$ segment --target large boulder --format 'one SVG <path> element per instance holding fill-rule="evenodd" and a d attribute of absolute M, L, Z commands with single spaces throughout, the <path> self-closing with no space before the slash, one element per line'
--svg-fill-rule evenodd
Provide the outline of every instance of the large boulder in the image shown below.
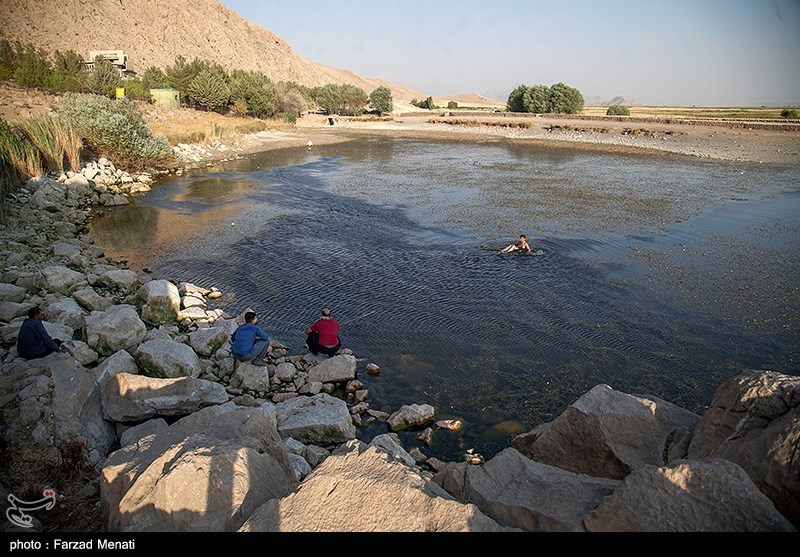
<path fill-rule="evenodd" d="M 578 474 L 533 461 L 512 448 L 507 448 L 480 466 L 474 466 L 468 463 L 450 463 L 433 477 L 433 481 L 440 485 L 458 500 L 475 504 L 481 511 L 501 524 L 531 532 L 584 532 L 583 519 L 596 508 L 602 499 L 612 493 L 620 481 Z"/>
<path fill-rule="evenodd" d="M 726 459 L 739 465 L 745 470 L 758 488 L 770 498 L 781 513 L 800 529 L 800 459 L 797 454 L 800 443 L 800 378 L 770 371 L 748 371 L 720 385 L 711 404 L 698 425 L 689 447 L 689 458 L 713 457 Z"/>
<path fill-rule="evenodd" d="M 438 485 L 422 477 L 415 469 L 400 462 L 379 448 L 353 440 L 333 452 L 303 481 L 301 489 L 281 499 L 272 499 L 259 508 L 242 526 L 242 532 L 492 532 L 509 531 L 481 512 L 475 505 L 459 503 Z"/>
<path fill-rule="evenodd" d="M 387 421 L 389 428 L 393 431 L 400 431 L 418 428 L 431 423 L 435 420 L 435 410 L 431 405 L 425 404 L 420 405 L 416 404 L 402 406 L 399 410 L 390 415 Z"/>
<path fill-rule="evenodd" d="M 57 265 L 44 268 L 38 271 L 34 278 L 34 285 L 41 290 L 49 292 L 58 293 L 68 295 L 80 285 L 86 285 L 86 276 L 65 266 L 59 266 Z"/>
<path fill-rule="evenodd" d="M 4 283 L 0 283 L 0 302 L 11 302 L 22 303 L 28 293 L 26 289 L 15 285 Z"/>
<path fill-rule="evenodd" d="M 598 385 L 581 397 L 553 421 L 539 426 L 531 432 L 515 437 L 512 441 L 512 447 L 531 459 L 577 473 L 614 479 L 622 479 L 638 467 L 646 465 L 662 465 L 685 456 L 693 430 L 700 419 L 699 415 L 652 396 L 634 396 L 616 391 L 607 385 Z"/>
<path fill-rule="evenodd" d="M 357 359 L 351 355 L 339 355 L 321 361 L 321 362 L 309 368 L 308 373 L 308 382 L 336 383 L 349 381 L 356 378 Z"/>
<path fill-rule="evenodd" d="M 257 508 L 270 500 L 283 498 L 296 488 L 297 482 L 286 448 L 273 424 L 258 409 L 238 407 L 229 403 L 221 406 L 209 407 L 182 419 L 166 428 L 161 425 L 110 455 L 102 470 L 100 488 L 102 508 L 109 532 L 180 532 L 184 531 L 207 532 L 236 531 Z"/>
<path fill-rule="evenodd" d="M 209 328 L 201 328 L 189 335 L 189 343 L 196 353 L 205 356 L 211 356 L 221 347 L 226 343 L 230 341 L 230 335 L 225 327 L 213 327 Z"/>
<path fill-rule="evenodd" d="M 588 531 L 596 532 L 795 532 L 793 525 L 776 510 L 770 499 L 759 491 L 742 468 L 731 462 L 721 459 L 702 459 L 698 460 L 678 460 L 665 467 L 645 466 L 634 471 L 583 521 Z"/>
<path fill-rule="evenodd" d="M 134 349 L 143 339 L 147 331 L 145 323 L 141 320 L 135 307 L 128 305 L 113 306 L 106 310 L 93 312 L 84 319 L 85 342 L 101 355 L 110 355 L 120 350 Z"/>
<path fill-rule="evenodd" d="M 48 320 L 68 326 L 74 330 L 78 330 L 83 328 L 84 320 L 87 313 L 75 300 L 69 297 L 64 297 L 46 306 L 45 310 Z"/>
<path fill-rule="evenodd" d="M 277 404 L 276 409 L 279 430 L 282 435 L 293 438 L 305 444 L 313 444 L 325 447 L 334 445 L 338 445 L 355 438 L 356 430 L 346 403 L 342 400 L 325 393 L 321 393 L 312 397 L 301 396 Z"/>
<path fill-rule="evenodd" d="M 125 373 L 119 373 L 104 380 L 101 384 L 101 398 L 103 415 L 108 419 L 115 422 L 139 422 L 156 417 L 185 416 L 209 406 L 222 404 L 228 402 L 229 397 L 223 386 L 219 383 L 188 377 L 173 379 L 160 379 Z"/>
<path fill-rule="evenodd" d="M 138 276 L 135 272 L 127 269 L 113 269 L 105 272 L 99 275 L 96 280 L 96 284 L 103 286 L 124 295 L 131 294 L 137 291 L 140 284 Z"/>
<path fill-rule="evenodd" d="M 165 324 L 173 324 L 178 322 L 181 309 L 181 297 L 177 286 L 166 280 L 153 280 L 143 284 L 136 294 L 143 303 L 141 311 L 142 319 L 149 323 L 156 325 Z"/>
<path fill-rule="evenodd" d="M 133 354 L 140 367 L 155 377 L 166 378 L 189 377 L 199 377 L 202 372 L 199 358 L 190 346 L 165 338 L 155 338 L 142 343 Z"/>

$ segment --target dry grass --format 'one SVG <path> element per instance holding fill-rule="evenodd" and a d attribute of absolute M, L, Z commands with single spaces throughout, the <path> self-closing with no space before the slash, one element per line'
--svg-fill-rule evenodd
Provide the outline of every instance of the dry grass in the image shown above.
<path fill-rule="evenodd" d="M 631 118 L 686 118 L 709 119 L 782 119 L 780 114 L 784 107 L 773 108 L 763 107 L 677 107 L 655 106 L 629 106 Z M 592 106 L 583 108 L 581 115 L 592 116 L 605 116 L 608 107 L 600 107 Z"/>
<path fill-rule="evenodd" d="M 466 127 L 481 127 L 486 126 L 491 127 L 517 129 L 528 129 L 532 128 L 534 124 L 530 122 L 510 121 L 476 120 L 478 119 L 465 120 L 457 119 L 441 119 L 433 118 L 428 120 L 428 123 L 433 124 L 443 124 Z"/>
<path fill-rule="evenodd" d="M 217 141 L 228 144 L 237 144 L 245 135 L 263 131 L 286 130 L 295 129 L 295 125 L 280 119 L 263 120 L 188 109 L 167 109 L 143 103 L 141 107 L 145 121 L 152 134 L 165 136 L 172 146 L 182 143 L 210 144 Z"/>

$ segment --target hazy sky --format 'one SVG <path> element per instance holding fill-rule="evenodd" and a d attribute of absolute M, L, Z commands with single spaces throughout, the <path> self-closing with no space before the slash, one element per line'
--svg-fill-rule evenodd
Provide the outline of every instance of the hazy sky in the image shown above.
<path fill-rule="evenodd" d="M 352 71 L 363 77 L 375 77 L 432 96 L 478 93 L 504 102 L 516 85 L 550 85 L 561 82 L 580 90 L 586 98 L 623 96 L 638 103 L 658 105 L 739 106 L 800 104 L 800 0 L 404 0 L 221 0 L 224 5 L 250 21 L 268 29 L 287 41 L 297 54 L 311 61 Z"/>

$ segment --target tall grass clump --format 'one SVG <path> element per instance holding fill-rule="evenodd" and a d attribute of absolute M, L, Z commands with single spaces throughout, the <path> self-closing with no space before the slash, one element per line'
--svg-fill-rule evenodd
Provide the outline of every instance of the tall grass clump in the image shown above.
<path fill-rule="evenodd" d="M 61 119 L 50 116 L 31 119 L 23 123 L 20 127 L 40 153 L 43 170 L 63 172 L 67 170 L 76 171 L 80 169 L 80 157 L 82 145 L 82 139 L 72 126 Z"/>
<path fill-rule="evenodd" d="M 0 118 L 0 213 L 4 214 L 8 195 L 12 192 L 26 179 L 40 174 L 42 166 L 40 153 L 27 136 L 17 127 L 9 124 Z"/>
<path fill-rule="evenodd" d="M 152 136 L 137 105 L 128 99 L 111 99 L 98 95 L 69 95 L 59 110 L 59 115 L 83 137 L 94 151 L 113 160 L 117 164 L 136 169 L 170 166 L 176 161 L 172 148 L 164 136 Z"/>

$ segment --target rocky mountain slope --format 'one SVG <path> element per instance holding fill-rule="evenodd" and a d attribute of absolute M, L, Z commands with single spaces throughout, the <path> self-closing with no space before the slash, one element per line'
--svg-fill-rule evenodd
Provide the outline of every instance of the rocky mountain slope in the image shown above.
<path fill-rule="evenodd" d="M 349 83 L 364 89 L 368 94 L 380 85 L 391 87 L 395 99 L 406 101 L 426 95 L 374 78 L 364 78 L 349 71 L 315 63 L 298 56 L 286 42 L 270 31 L 246 20 L 216 0 L 171 0 L 167 2 L 152 0 L 136 0 L 132 2 L 121 0 L 3 0 L 0 4 L 0 37 L 25 44 L 30 43 L 49 52 L 71 50 L 87 58 L 90 50 L 123 50 L 139 72 L 150 66 L 165 67 L 173 64 L 178 54 L 190 60 L 197 58 L 215 61 L 227 68 L 260 71 L 275 81 L 292 81 L 309 86 L 318 86 L 330 83 Z"/>

